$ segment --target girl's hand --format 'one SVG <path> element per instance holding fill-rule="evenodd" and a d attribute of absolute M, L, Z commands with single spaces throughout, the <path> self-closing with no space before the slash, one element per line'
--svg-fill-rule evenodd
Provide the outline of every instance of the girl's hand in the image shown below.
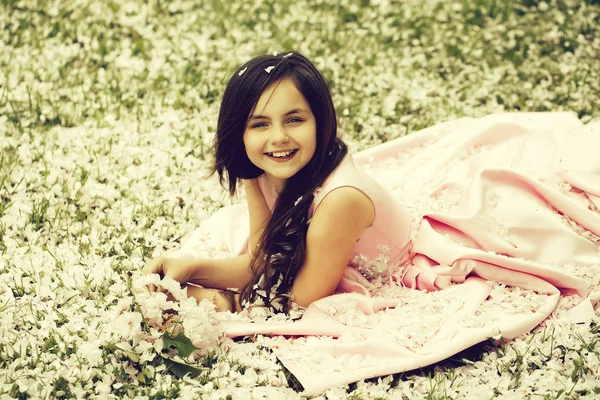
<path fill-rule="evenodd" d="M 183 284 L 187 283 L 190 279 L 192 275 L 192 263 L 185 259 L 181 259 L 162 257 L 158 257 L 153 259 L 143 268 L 142 272 L 145 274 L 157 274 L 162 277 L 169 277 Z M 151 291 L 155 291 L 156 289 L 155 285 L 148 285 Z"/>

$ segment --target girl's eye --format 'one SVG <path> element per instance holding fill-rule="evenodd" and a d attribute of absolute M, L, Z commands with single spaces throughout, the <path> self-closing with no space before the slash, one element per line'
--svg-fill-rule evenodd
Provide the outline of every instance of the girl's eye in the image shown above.
<path fill-rule="evenodd" d="M 262 128 L 267 126 L 267 123 L 263 122 L 258 122 L 250 126 L 254 129 Z M 290 118 L 287 122 L 288 124 L 299 123 L 303 122 L 303 119 L 296 117 L 292 118 Z"/>

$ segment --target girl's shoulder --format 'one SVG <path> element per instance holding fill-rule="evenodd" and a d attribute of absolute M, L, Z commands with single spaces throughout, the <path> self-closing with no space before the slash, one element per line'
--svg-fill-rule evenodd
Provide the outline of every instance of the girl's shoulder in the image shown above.
<path fill-rule="evenodd" d="M 326 197 L 341 188 L 354 188 L 356 193 L 361 192 L 371 202 L 374 213 L 374 218 L 372 226 L 364 232 L 361 238 L 361 245 L 359 250 L 366 252 L 365 246 L 375 249 L 376 245 L 384 242 L 390 246 L 394 253 L 398 253 L 408 245 L 412 229 L 412 218 L 405 209 L 398 204 L 389 191 L 380 184 L 362 168 L 360 164 L 354 162 L 352 155 L 348 154 L 333 173 L 327 178 L 321 188 L 316 191 L 314 200 L 309 211 L 309 218 L 313 215 Z"/>
<path fill-rule="evenodd" d="M 365 174 L 359 166 L 357 166 L 351 154 L 349 152 L 337 167 L 314 193 L 314 199 L 309 214 L 312 215 L 322 202 L 324 198 L 334 191 L 341 188 L 353 188 L 364 194 L 373 203 L 372 197 L 376 183 L 372 178 Z"/>

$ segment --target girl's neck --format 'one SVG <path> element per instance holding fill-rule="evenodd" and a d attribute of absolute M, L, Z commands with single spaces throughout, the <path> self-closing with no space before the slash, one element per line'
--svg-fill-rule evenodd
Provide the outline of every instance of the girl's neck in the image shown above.
<path fill-rule="evenodd" d="M 269 174 L 265 174 L 268 182 L 275 190 L 277 194 L 281 193 L 285 184 L 286 180 L 284 179 L 278 178 L 273 176 Z"/>

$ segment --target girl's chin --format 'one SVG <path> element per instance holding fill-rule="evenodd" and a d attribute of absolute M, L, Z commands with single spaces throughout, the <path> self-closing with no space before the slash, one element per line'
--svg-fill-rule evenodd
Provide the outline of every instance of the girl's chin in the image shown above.
<path fill-rule="evenodd" d="M 272 185 L 276 187 L 282 187 L 288 179 L 295 175 L 296 174 L 285 174 L 277 173 L 273 174 L 268 172 L 269 171 L 265 171 L 265 174 L 269 182 Z"/>

